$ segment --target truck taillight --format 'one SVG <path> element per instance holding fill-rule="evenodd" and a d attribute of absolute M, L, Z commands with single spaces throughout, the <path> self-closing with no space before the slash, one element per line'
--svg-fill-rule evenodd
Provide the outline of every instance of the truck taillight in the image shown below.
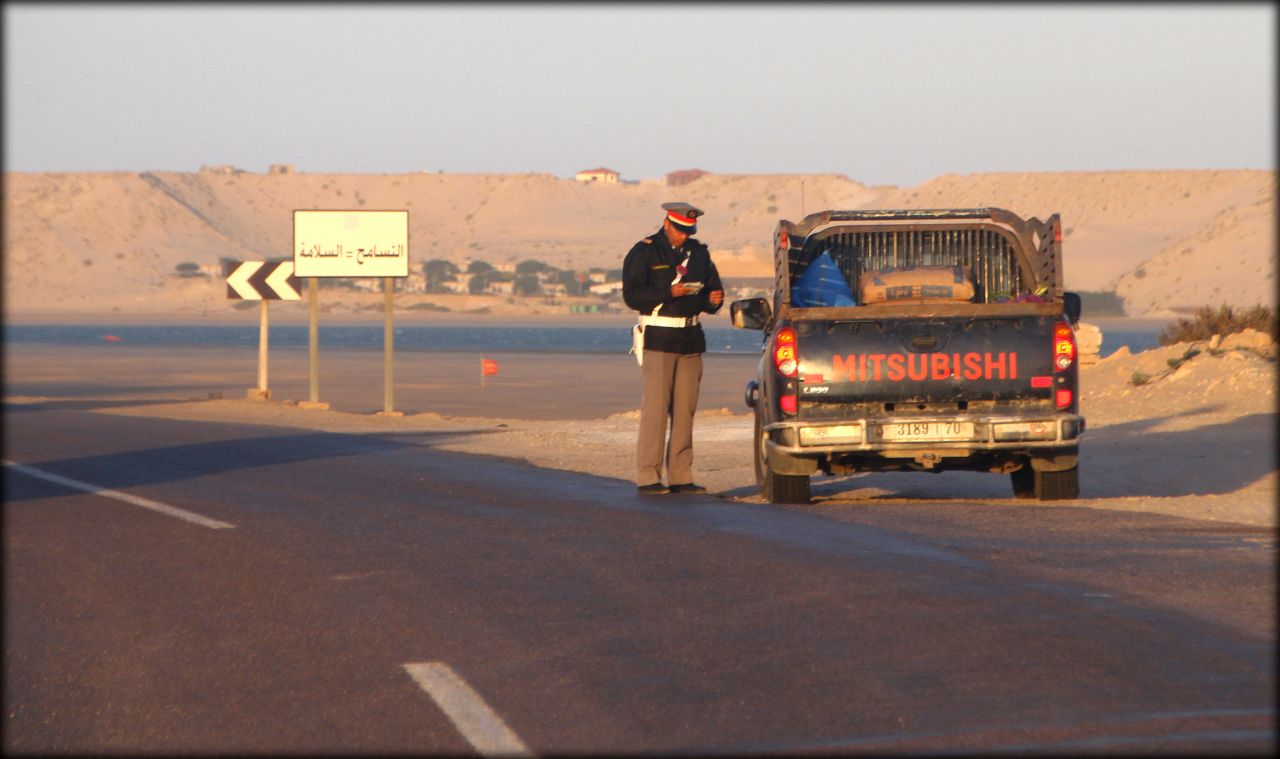
<path fill-rule="evenodd" d="M 795 330 L 789 327 L 783 327 L 777 334 L 774 341 L 773 357 L 777 371 L 785 377 L 794 378 L 798 376 L 798 360 Z"/>
<path fill-rule="evenodd" d="M 1054 368 L 1056 372 L 1062 372 L 1070 369 L 1075 361 L 1077 351 L 1074 333 L 1069 324 L 1061 321 L 1054 326 Z"/>

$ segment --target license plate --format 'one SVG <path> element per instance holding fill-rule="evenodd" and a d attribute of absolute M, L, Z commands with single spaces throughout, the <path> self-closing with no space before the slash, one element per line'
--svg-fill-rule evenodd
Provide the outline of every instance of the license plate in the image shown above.
<path fill-rule="evenodd" d="M 881 426 L 881 439 L 889 441 L 924 441 L 973 439 L 975 425 L 971 422 L 899 422 Z"/>
<path fill-rule="evenodd" d="M 831 445 L 852 443 L 857 444 L 862 443 L 862 425 L 833 425 L 801 428 L 799 432 L 800 445 Z"/>

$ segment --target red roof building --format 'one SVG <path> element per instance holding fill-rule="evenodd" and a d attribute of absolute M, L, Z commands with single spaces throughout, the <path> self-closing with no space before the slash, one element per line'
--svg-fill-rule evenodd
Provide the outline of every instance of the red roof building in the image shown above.
<path fill-rule="evenodd" d="M 688 169 L 675 171 L 666 174 L 667 185 L 673 187 L 688 184 L 709 173 L 700 169 Z"/>

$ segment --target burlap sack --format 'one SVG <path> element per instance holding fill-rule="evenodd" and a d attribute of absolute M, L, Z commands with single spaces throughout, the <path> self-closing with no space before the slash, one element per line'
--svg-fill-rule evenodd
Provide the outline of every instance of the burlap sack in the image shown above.
<path fill-rule="evenodd" d="M 967 302 L 973 299 L 975 292 L 968 268 L 959 265 L 949 266 L 921 266 L 865 272 L 860 278 L 859 285 L 860 294 L 859 303 L 866 304 L 897 302 L 940 300 Z"/>

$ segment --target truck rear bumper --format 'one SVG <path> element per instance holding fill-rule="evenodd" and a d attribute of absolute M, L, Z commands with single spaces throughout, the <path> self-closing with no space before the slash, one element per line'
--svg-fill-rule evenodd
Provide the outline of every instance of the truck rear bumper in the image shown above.
<path fill-rule="evenodd" d="M 1074 455 L 1068 460 L 1060 452 L 1078 445 L 1083 436 L 1086 420 L 1077 414 L 1054 414 L 1045 416 L 899 417 L 834 421 L 789 420 L 766 426 L 765 452 L 772 470 L 784 474 L 812 473 L 818 460 L 833 460 L 863 455 L 891 459 L 913 459 L 928 467 L 932 461 L 996 454 L 1038 454 L 1044 468 L 1061 468 L 1074 464 Z"/>

